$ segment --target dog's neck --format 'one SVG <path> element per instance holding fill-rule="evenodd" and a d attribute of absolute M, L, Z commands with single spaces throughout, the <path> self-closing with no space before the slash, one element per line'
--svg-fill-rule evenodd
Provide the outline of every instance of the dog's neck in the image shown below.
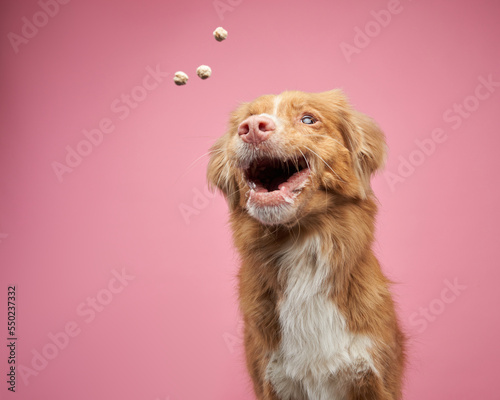
<path fill-rule="evenodd" d="M 242 209 L 232 214 L 231 220 L 235 245 L 238 249 L 243 263 L 251 265 L 256 271 L 260 269 L 263 279 L 274 281 L 272 286 L 279 285 L 280 272 L 284 264 L 293 264 L 292 259 L 299 257 L 313 267 L 317 263 L 328 263 L 330 270 L 330 277 L 335 283 L 333 291 L 339 293 L 344 293 L 352 271 L 363 259 L 371 254 L 371 244 L 373 240 L 374 222 L 376 211 L 376 205 L 373 199 L 332 204 L 328 210 L 317 215 L 308 215 L 291 227 L 269 226 L 263 225 L 251 217 Z"/>

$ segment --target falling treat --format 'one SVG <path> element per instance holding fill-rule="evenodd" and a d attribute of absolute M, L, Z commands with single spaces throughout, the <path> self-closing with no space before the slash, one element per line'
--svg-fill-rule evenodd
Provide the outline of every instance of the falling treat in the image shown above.
<path fill-rule="evenodd" d="M 212 72 L 210 67 L 205 65 L 202 65 L 197 68 L 197 75 L 202 79 L 206 79 L 210 77 Z"/>
<path fill-rule="evenodd" d="M 187 74 L 181 71 L 177 71 L 179 72 L 176 72 L 174 77 L 173 79 L 176 85 L 185 85 L 189 79 Z"/>
<path fill-rule="evenodd" d="M 214 36 L 216 40 L 220 42 L 226 39 L 228 34 L 228 33 L 224 28 L 220 27 L 218 27 L 213 33 Z"/>

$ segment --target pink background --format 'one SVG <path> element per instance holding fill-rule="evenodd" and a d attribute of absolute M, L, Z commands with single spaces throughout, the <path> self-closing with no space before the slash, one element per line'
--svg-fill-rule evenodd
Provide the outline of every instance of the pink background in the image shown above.
<path fill-rule="evenodd" d="M 480 100 L 473 96 L 482 79 L 500 82 L 499 24 L 500 4 L 496 1 L 401 1 L 389 23 L 380 28 L 373 13 L 388 8 L 388 2 L 220 0 L 226 7 L 220 16 L 211 1 L 70 0 L 45 22 L 38 2 L 6 0 L 1 5 L 0 262 L 0 338 L 0 397 L 23 399 L 242 399 L 253 399 L 243 362 L 236 294 L 237 256 L 232 248 L 224 199 L 205 195 L 205 154 L 216 137 L 223 133 L 228 113 L 241 101 L 289 89 L 319 91 L 342 87 L 356 107 L 375 118 L 385 130 L 390 150 L 386 172 L 375 179 L 374 186 L 381 203 L 376 248 L 386 274 L 393 279 L 401 319 L 411 338 L 405 400 L 497 399 L 500 321 L 498 280 L 499 213 L 498 158 L 500 87 L 479 87 Z M 17 363 L 31 369 L 36 353 L 53 358 L 24 380 L 18 370 L 16 394 L 7 392 L 6 301 L 8 284 L 17 286 Z M 81 131 L 95 129 L 104 117 L 115 127 L 59 182 L 51 163 L 65 163 L 66 145 L 74 149 L 86 138 Z M 35 16 L 43 27 L 15 51 L 7 35 L 20 34 L 25 20 Z M 129 93 L 145 97 L 126 117 L 110 108 Z M 373 37 L 348 58 L 343 54 L 341 43 L 354 44 L 355 33 L 366 28 Z M 169 74 L 148 91 L 140 88 L 149 67 Z M 213 77 L 202 82 L 194 72 L 201 63 L 213 67 Z M 191 76 L 187 86 L 176 87 L 171 78 L 178 69 Z M 229 32 L 229 40 L 218 44 L 211 32 L 222 24 Z M 124 268 L 132 278 L 122 287 L 112 277 Z M 88 301 L 96 297 L 102 304 L 91 320 Z M 464 103 L 471 111 L 458 119 L 453 107 Z M 66 324 L 77 326 L 78 335 L 64 340 Z M 59 335 L 61 349 L 54 350 L 49 334 Z M 438 129 L 445 141 L 431 143 L 432 132 Z M 416 140 L 428 145 L 428 155 L 419 150 Z M 387 180 L 401 172 L 397 182 Z"/>

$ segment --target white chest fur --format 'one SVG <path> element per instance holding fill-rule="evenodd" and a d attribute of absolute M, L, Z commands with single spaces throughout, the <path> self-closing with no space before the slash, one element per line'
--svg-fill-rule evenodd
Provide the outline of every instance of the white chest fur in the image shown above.
<path fill-rule="evenodd" d="M 283 298 L 279 305 L 279 316 L 282 332 L 280 348 L 272 355 L 266 371 L 266 376 L 281 399 L 300 400 L 343 400 L 348 397 L 349 376 L 358 375 L 369 369 L 376 371 L 369 350 L 372 344 L 367 336 L 351 333 L 348 329 L 345 318 L 329 296 L 331 288 L 327 284 L 331 269 L 328 258 L 323 255 L 319 238 L 312 238 L 301 246 L 290 246 L 284 254 L 280 273 L 284 274 L 286 284 Z"/>

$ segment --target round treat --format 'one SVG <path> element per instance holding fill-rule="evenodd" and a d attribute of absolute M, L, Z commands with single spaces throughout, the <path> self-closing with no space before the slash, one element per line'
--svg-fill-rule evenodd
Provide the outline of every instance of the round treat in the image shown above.
<path fill-rule="evenodd" d="M 176 72 L 174 77 L 173 79 L 176 85 L 185 85 L 189 79 L 187 74 L 181 71 L 177 71 L 179 72 Z"/>
<path fill-rule="evenodd" d="M 220 42 L 226 39 L 228 34 L 228 33 L 224 28 L 220 27 L 218 27 L 213 33 L 214 36 L 216 40 Z"/>
<path fill-rule="evenodd" d="M 210 77 L 212 72 L 210 67 L 205 65 L 202 65 L 197 68 L 197 75 L 202 79 L 206 79 Z"/>

